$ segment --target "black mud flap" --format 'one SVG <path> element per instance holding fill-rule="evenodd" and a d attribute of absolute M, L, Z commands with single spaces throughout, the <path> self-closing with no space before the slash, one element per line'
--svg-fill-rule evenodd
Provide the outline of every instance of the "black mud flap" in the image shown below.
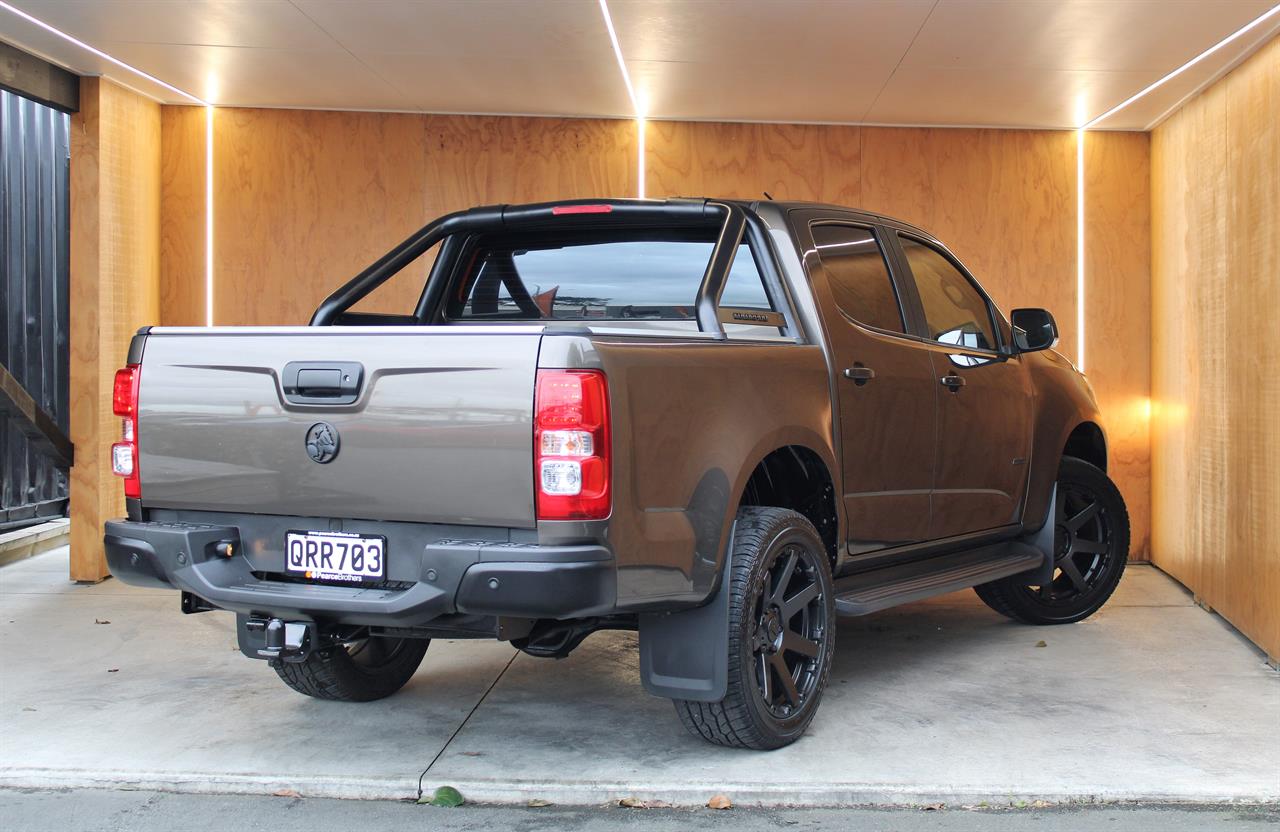
<path fill-rule="evenodd" d="M 640 666 L 642 683 L 647 692 L 664 698 L 711 702 L 721 701 L 726 694 L 728 669 L 730 558 L 733 551 L 733 537 L 731 532 L 718 591 L 707 604 L 693 609 L 672 613 L 640 615 L 639 627 Z"/>

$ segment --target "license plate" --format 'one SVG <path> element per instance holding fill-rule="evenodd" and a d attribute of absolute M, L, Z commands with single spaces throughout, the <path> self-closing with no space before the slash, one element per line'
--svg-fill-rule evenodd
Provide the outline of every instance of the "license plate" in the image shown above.
<path fill-rule="evenodd" d="M 385 577 L 386 540 L 381 536 L 368 536 L 338 532 L 289 531 L 286 535 L 286 572 L 319 581 L 338 581 L 352 583 L 379 581 Z"/>

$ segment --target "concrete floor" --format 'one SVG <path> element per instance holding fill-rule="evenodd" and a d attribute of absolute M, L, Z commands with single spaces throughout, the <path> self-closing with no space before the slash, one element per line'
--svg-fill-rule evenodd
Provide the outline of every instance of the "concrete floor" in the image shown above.
<path fill-rule="evenodd" d="M 435 642 L 411 684 L 387 701 L 358 705 L 314 701 L 288 691 L 266 665 L 239 655 L 229 614 L 180 615 L 176 593 L 137 589 L 113 580 L 89 587 L 68 583 L 65 548 L 0 570 L 0 786 L 141 788 L 165 791 L 268 793 L 285 788 L 307 796 L 390 798 L 414 796 L 421 772 L 425 788 L 454 784 L 472 801 L 522 802 L 536 796 L 560 804 L 597 804 L 629 795 L 694 806 L 723 791 L 741 805 L 961 804 L 1119 800 L 1280 801 L 1280 674 L 1220 619 L 1198 608 L 1178 585 L 1152 567 L 1131 567 L 1110 605 L 1092 619 L 1070 627 L 1034 628 L 1011 623 L 987 610 L 970 591 L 841 623 L 835 669 L 821 710 L 807 737 L 789 748 L 766 754 L 715 748 L 684 733 L 669 703 L 642 693 L 634 634 L 598 634 L 563 662 L 533 659 L 495 642 Z"/>

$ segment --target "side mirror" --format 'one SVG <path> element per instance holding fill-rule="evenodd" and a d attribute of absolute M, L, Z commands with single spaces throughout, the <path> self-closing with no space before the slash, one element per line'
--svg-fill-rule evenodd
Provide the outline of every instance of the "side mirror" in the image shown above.
<path fill-rule="evenodd" d="M 1012 311 L 1010 317 L 1012 328 L 1014 346 L 1017 353 L 1038 351 L 1052 348 L 1057 342 L 1059 335 L 1055 320 L 1049 311 L 1039 308 L 1020 308 Z"/>

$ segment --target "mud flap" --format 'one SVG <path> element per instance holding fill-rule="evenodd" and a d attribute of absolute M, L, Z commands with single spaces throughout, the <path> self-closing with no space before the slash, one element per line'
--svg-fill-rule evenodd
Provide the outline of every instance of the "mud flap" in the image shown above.
<path fill-rule="evenodd" d="M 647 692 L 664 698 L 711 702 L 722 701 L 727 691 L 729 624 L 729 584 L 732 572 L 729 559 L 734 550 L 731 532 L 718 590 L 707 604 L 693 609 L 663 614 L 641 614 L 639 625 L 640 666 L 642 683 Z"/>
<path fill-rule="evenodd" d="M 1038 586 L 1053 581 L 1055 569 L 1055 536 L 1058 487 L 1056 481 L 1051 490 L 1045 522 L 1038 531 L 1021 539 L 1022 542 L 1038 550 L 1044 558 L 1041 569 L 1027 573 L 1029 578 L 1035 578 L 1031 583 Z"/>

